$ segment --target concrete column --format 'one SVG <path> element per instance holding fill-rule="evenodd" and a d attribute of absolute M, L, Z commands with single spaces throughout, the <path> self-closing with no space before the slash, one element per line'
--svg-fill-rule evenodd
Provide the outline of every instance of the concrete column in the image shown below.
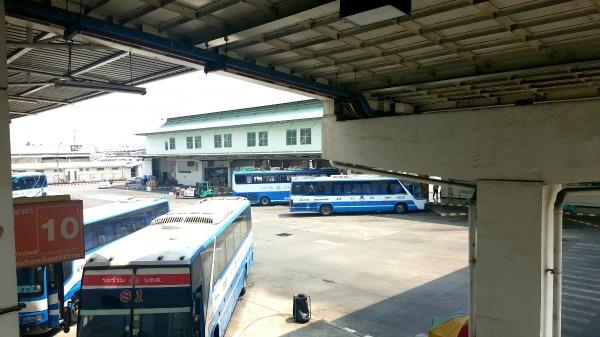
<path fill-rule="evenodd" d="M 544 185 L 540 182 L 528 182 L 481 180 L 477 182 L 477 257 L 475 277 L 477 290 L 475 303 L 477 336 L 484 337 L 500 336 L 523 337 L 550 337 L 552 333 L 552 275 L 545 270 L 552 268 L 552 239 L 553 203 L 561 185 Z"/>
<path fill-rule="evenodd" d="M 232 178 L 233 180 L 232 174 L 232 170 L 231 166 L 232 162 L 231 160 L 227 162 L 227 167 L 228 187 L 231 188 L 232 186 Z"/>
<path fill-rule="evenodd" d="M 13 214 L 10 147 L 10 123 L 8 107 L 8 98 L 6 90 L 7 84 L 7 69 L 6 58 L 2 56 L 0 60 L 0 88 L 4 88 L 0 92 L 0 269 L 0 308 L 9 308 L 17 305 L 16 280 L 16 271 Z M 3 336 L 14 337 L 19 336 L 18 321 L 18 313 L 14 311 L 0 316 L 0 330 Z M 4 9 L 4 1 L 0 0 L 0 55 L 6 54 L 5 16 Z"/>

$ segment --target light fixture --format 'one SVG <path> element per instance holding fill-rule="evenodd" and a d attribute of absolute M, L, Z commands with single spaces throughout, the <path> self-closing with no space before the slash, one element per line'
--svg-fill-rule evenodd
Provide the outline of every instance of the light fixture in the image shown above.
<path fill-rule="evenodd" d="M 411 9 L 411 0 L 372 0 L 366 1 L 340 0 L 340 9 L 339 14 L 340 18 L 344 18 L 358 25 L 363 26 L 379 22 L 388 20 L 407 15 L 410 15 Z"/>
<path fill-rule="evenodd" d="M 146 88 L 127 85 L 116 84 L 100 82 L 83 81 L 73 80 L 58 80 L 54 82 L 54 87 L 75 88 L 86 89 L 103 91 L 110 92 L 115 92 L 135 94 L 146 95 Z"/>

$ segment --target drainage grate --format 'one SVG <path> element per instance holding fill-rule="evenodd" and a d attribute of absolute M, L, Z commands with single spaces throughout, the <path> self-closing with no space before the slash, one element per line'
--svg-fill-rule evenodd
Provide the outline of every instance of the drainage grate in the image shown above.
<path fill-rule="evenodd" d="M 293 235 L 290 233 L 285 232 L 281 233 L 275 234 L 276 236 L 285 237 Z"/>

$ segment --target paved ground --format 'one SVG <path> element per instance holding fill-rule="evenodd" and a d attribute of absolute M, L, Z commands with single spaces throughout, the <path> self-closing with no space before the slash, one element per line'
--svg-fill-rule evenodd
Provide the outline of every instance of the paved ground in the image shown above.
<path fill-rule="evenodd" d="M 427 330 L 433 317 L 461 313 L 467 311 L 467 238 L 466 217 L 440 217 L 433 213 L 416 213 L 404 215 L 377 214 L 323 217 L 310 215 L 290 215 L 285 206 L 253 207 L 255 251 L 255 268 L 250 278 L 250 289 L 238 304 L 227 333 L 227 337 L 312 336 L 376 336 L 412 337 Z M 565 218 L 564 337 L 597 337 L 600 330 L 600 247 L 600 219 Z M 53 188 L 56 192 L 69 190 L 73 196 L 83 198 L 85 208 L 131 197 L 157 195 L 153 193 L 118 190 L 99 190 L 93 187 L 81 186 Z M 301 291 L 311 296 L 313 317 L 310 323 L 303 325 L 293 323 L 291 317 L 292 295 Z M 195 201 L 178 200 L 171 197 L 172 209 Z M 68 336 L 76 336 L 72 331 Z"/>

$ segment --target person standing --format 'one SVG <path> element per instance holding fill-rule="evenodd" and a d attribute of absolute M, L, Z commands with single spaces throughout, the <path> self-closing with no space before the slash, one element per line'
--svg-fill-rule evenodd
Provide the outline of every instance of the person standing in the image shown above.
<path fill-rule="evenodd" d="M 434 185 L 433 188 L 433 200 L 434 202 L 439 201 L 439 187 L 438 185 Z"/>

